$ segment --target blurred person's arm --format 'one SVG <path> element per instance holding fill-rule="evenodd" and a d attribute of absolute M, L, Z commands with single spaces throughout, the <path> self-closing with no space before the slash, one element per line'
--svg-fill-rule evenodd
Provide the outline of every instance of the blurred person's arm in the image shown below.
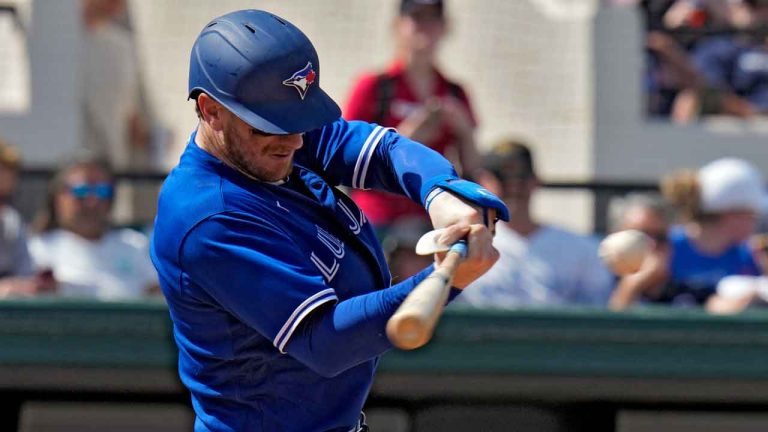
<path fill-rule="evenodd" d="M 451 96 L 443 99 L 442 103 L 444 120 L 451 126 L 456 137 L 456 144 L 459 154 L 462 176 L 474 179 L 482 176 L 484 172 L 481 165 L 481 158 L 477 148 L 475 137 L 476 123 L 469 108 L 469 103 L 462 91 L 461 98 Z"/>
<path fill-rule="evenodd" d="M 761 276 L 732 275 L 724 278 L 718 283 L 716 293 L 709 298 L 705 306 L 707 311 L 711 313 L 722 314 L 731 314 L 741 312 L 754 304 L 765 303 L 764 299 L 768 293 L 768 278 Z"/>
<path fill-rule="evenodd" d="M 609 307 L 614 310 L 623 310 L 628 308 L 634 304 L 642 296 L 650 298 L 658 298 L 669 279 L 669 272 L 668 268 L 669 258 L 669 250 L 665 247 L 655 247 L 645 259 L 640 270 L 636 273 L 625 276 L 620 279 L 609 301 Z"/>

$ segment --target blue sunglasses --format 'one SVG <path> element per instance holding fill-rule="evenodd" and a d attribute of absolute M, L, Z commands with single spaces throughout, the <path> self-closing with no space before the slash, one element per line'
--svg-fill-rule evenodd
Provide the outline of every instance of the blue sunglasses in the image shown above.
<path fill-rule="evenodd" d="M 69 191 L 74 198 L 84 199 L 90 196 L 94 196 L 99 199 L 108 200 L 114 196 L 114 185 L 107 183 L 90 184 L 82 183 L 82 184 L 69 185 Z"/>

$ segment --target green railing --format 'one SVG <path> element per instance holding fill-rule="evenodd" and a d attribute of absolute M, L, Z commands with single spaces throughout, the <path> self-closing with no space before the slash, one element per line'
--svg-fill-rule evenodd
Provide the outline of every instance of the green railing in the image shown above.
<path fill-rule="evenodd" d="M 679 378 L 725 378 L 768 379 L 768 313 L 754 311 L 734 316 L 711 316 L 700 310 L 660 309 L 642 309 L 621 313 L 589 309 L 496 311 L 450 310 L 445 314 L 432 342 L 424 348 L 411 352 L 391 352 L 384 357 L 381 372 L 431 374 L 437 373 L 468 374 L 511 374 L 582 377 Z M 127 303 L 107 303 L 43 299 L 0 301 L 0 366 L 22 365 L 91 368 L 175 368 L 176 356 L 168 313 L 162 301 Z"/>

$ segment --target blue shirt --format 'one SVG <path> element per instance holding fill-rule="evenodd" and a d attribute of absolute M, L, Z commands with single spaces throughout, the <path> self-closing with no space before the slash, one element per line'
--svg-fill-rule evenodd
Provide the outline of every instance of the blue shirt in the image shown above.
<path fill-rule="evenodd" d="M 276 185 L 249 179 L 198 147 L 192 137 L 179 163 L 166 180 L 161 190 L 151 252 L 170 311 L 179 352 L 179 374 L 190 392 L 197 417 L 195 431 L 348 431 L 356 422 L 371 385 L 380 352 L 390 347 L 381 325 L 332 348 L 336 356 L 356 359 L 341 370 L 319 373 L 323 368 L 306 360 L 305 352 L 324 339 L 301 338 L 309 348 L 291 344 L 319 311 L 390 286 L 390 274 L 372 228 L 354 202 L 333 186 L 374 187 L 405 194 L 420 202 L 422 181 L 436 175 L 456 175 L 449 163 L 438 154 L 387 129 L 365 123 L 340 121 L 304 135 L 304 147 L 296 153 L 294 169 L 287 184 Z M 345 326 L 341 319 L 329 323 L 333 328 Z M 373 355 L 364 350 L 367 345 L 376 346 Z"/>
<path fill-rule="evenodd" d="M 751 45 L 743 42 L 733 37 L 714 37 L 701 42 L 696 48 L 692 54 L 693 61 L 698 71 L 703 74 L 712 87 L 725 88 L 746 99 L 763 111 L 768 110 L 768 51 L 760 44 Z"/>
<path fill-rule="evenodd" d="M 671 281 L 669 287 L 662 300 L 679 304 L 703 304 L 711 295 L 715 293 L 718 282 L 723 278 L 730 275 L 760 275 L 759 269 L 746 243 L 741 243 L 733 246 L 718 255 L 707 255 L 698 250 L 688 237 L 683 227 L 674 227 L 670 232 L 669 238 L 671 249 L 671 255 L 669 267 Z"/>

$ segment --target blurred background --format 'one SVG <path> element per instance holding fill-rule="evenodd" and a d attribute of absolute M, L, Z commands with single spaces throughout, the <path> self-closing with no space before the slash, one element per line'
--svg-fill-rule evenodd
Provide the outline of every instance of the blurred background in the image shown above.
<path fill-rule="evenodd" d="M 437 23 L 400 12 L 400 0 L 220 0 L 0 0 L 0 269 L 0 392 L 11 402 L 0 408 L 0 429 L 32 431 L 191 430 L 189 401 L 175 374 L 175 350 L 165 307 L 146 250 L 161 181 L 177 161 L 197 121 L 193 103 L 186 100 L 190 48 L 201 28 L 214 17 L 240 8 L 262 8 L 292 21 L 311 38 L 320 56 L 323 88 L 341 105 L 346 118 L 386 123 L 415 138 L 430 128 L 413 120 L 438 96 L 407 98 L 393 93 L 382 116 L 366 115 L 364 81 L 405 80 L 398 72 L 411 66 L 402 53 L 412 49 L 460 93 L 439 96 L 461 100 L 460 115 L 441 98 L 439 116 L 448 137 L 436 145 L 470 176 L 504 198 L 515 215 L 494 240 L 503 256 L 498 265 L 450 307 L 432 345 L 416 352 L 386 354 L 368 406 L 373 431 L 755 431 L 768 429 L 768 335 L 766 257 L 768 210 L 764 177 L 768 171 L 768 0 L 445 0 Z M 377 216 L 376 198 L 352 195 L 376 224 L 396 278 L 405 278 L 423 266 L 411 252 L 419 235 L 429 229 L 421 215 L 401 213 Z M 636 228 L 648 239 L 642 264 L 626 274 L 599 257 L 599 241 L 609 233 Z M 415 47 L 427 25 L 439 25 L 432 49 Z"/>

